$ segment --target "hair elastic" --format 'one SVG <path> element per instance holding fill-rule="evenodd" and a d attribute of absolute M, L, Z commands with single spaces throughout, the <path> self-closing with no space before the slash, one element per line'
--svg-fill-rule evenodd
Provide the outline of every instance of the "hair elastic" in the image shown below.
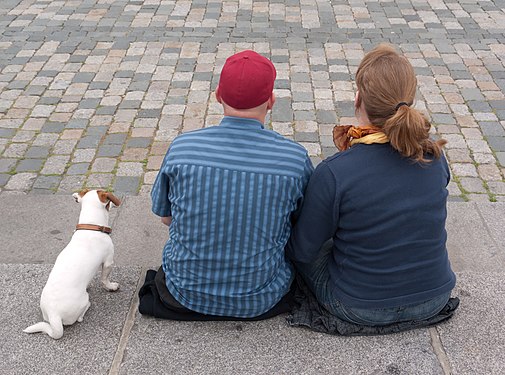
<path fill-rule="evenodd" d="M 401 102 L 397 104 L 395 108 L 395 111 L 399 111 L 398 110 L 401 106 L 405 105 L 410 107 L 410 104 L 406 102 Z"/>

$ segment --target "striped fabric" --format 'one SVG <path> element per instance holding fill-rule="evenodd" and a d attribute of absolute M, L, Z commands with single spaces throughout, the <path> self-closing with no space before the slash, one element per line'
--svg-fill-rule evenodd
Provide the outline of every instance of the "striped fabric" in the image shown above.
<path fill-rule="evenodd" d="M 184 134 L 174 140 L 165 158 L 152 190 L 152 211 L 159 216 L 172 216 L 169 239 L 164 248 L 163 263 L 168 289 L 184 307 L 205 314 L 240 317 L 254 317 L 266 312 L 277 303 L 288 290 L 293 277 L 292 266 L 285 260 L 284 249 L 291 231 L 291 216 L 300 206 L 303 193 L 313 168 L 310 160 L 304 148 L 272 131 L 267 130 L 256 120 L 231 117 L 224 117 L 220 125 Z"/>

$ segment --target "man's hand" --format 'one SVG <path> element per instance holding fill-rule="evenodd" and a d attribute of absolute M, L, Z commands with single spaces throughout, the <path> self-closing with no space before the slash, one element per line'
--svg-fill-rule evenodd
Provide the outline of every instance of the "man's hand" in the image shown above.
<path fill-rule="evenodd" d="M 161 217 L 161 222 L 166 225 L 169 226 L 170 226 L 170 225 L 172 221 L 172 217 L 170 216 L 166 217 Z"/>

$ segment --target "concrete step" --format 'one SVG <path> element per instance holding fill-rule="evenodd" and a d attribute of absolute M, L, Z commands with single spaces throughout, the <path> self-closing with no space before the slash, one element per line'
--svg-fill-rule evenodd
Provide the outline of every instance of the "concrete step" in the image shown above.
<path fill-rule="evenodd" d="M 112 236 L 116 249 L 116 264 L 111 278 L 121 284 L 120 292 L 110 293 L 101 288 L 96 277 L 89 288 L 92 305 L 83 322 L 66 328 L 63 338 L 56 341 L 43 334 L 28 335 L 22 332 L 24 328 L 40 320 L 39 297 L 55 258 L 69 240 L 78 216 L 79 207 L 70 196 L 0 196 L 0 226 L 3 232 L 0 247 L 0 307 L 1 311 L 0 374 L 232 374 L 244 373 L 259 374 L 498 374 L 505 373 L 505 365 L 501 358 L 505 348 L 505 332 L 501 326 L 505 313 L 504 262 L 505 246 L 501 229 L 505 227 L 505 203 L 449 203 L 447 227 L 450 257 L 459 281 L 453 294 L 461 299 L 460 307 L 452 319 L 434 328 L 416 330 L 388 336 L 366 337 L 337 337 L 313 332 L 306 329 L 289 327 L 283 316 L 260 322 L 180 322 L 160 320 L 141 316 L 138 312 L 137 290 L 142 283 L 147 269 L 159 267 L 163 245 L 168 235 L 167 230 L 150 211 L 149 197 L 126 197 L 123 204 L 111 213 Z"/>

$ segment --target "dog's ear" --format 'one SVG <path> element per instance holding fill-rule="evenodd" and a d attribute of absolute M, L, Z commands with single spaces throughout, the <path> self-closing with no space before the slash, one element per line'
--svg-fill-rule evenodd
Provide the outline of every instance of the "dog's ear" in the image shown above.
<path fill-rule="evenodd" d="M 121 202 L 115 195 L 109 192 L 107 192 L 106 195 L 107 199 L 112 202 L 115 206 L 120 206 Z"/>
<path fill-rule="evenodd" d="M 73 197 L 77 203 L 80 203 L 82 198 L 89 190 L 88 189 L 84 189 L 84 190 L 72 194 Z"/>
<path fill-rule="evenodd" d="M 105 209 L 109 210 L 111 201 L 115 206 L 120 206 L 121 202 L 116 196 L 109 192 L 106 192 L 102 190 L 97 190 L 97 193 L 99 198 L 101 202 L 106 204 Z"/>

